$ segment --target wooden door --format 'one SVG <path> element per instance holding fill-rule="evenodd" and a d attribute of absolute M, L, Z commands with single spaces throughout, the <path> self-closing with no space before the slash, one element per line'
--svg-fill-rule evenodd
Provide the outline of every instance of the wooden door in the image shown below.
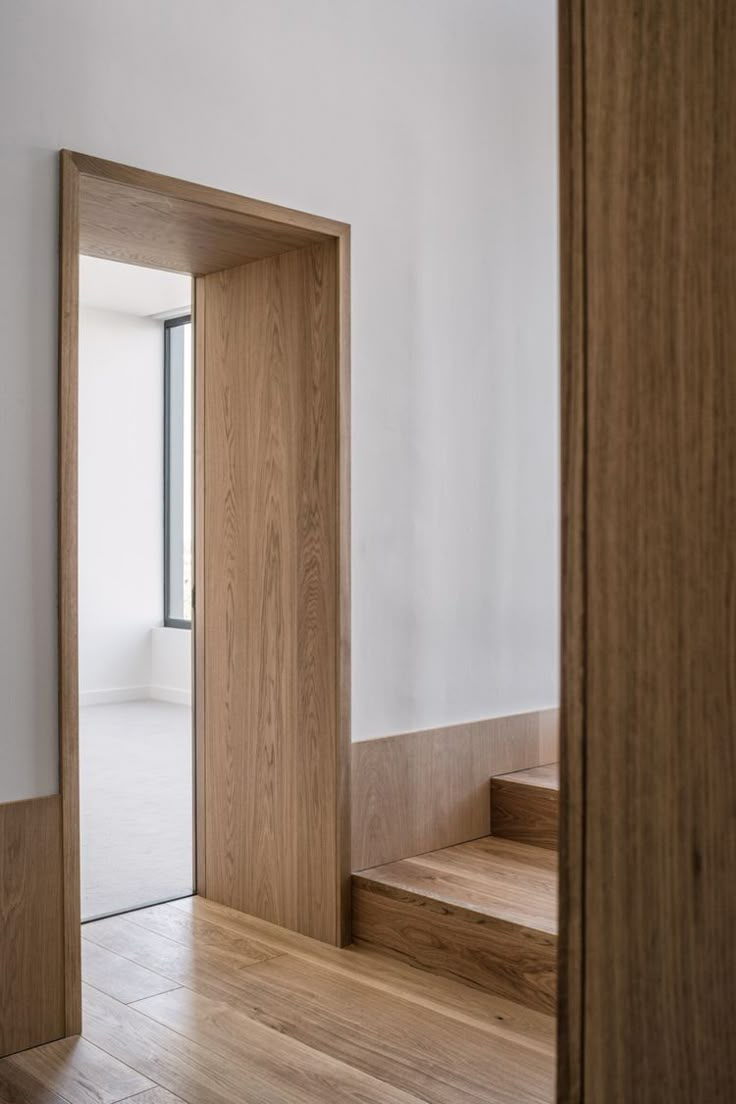
<path fill-rule="evenodd" d="M 345 884 L 341 854 L 346 823 L 341 791 L 344 749 L 338 708 L 339 586 L 338 553 L 338 244 L 329 241 L 202 277 L 197 284 L 201 383 L 204 493 L 201 538 L 203 609 L 197 619 L 203 657 L 204 866 L 198 889 L 210 898 L 323 940 L 339 943 L 346 937 Z"/>
<path fill-rule="evenodd" d="M 730 0 L 570 0 L 561 6 L 564 476 L 564 597 L 562 930 L 559 1100 L 592 1104 L 715 1104 L 736 1098 L 736 410 L 736 7 Z"/>

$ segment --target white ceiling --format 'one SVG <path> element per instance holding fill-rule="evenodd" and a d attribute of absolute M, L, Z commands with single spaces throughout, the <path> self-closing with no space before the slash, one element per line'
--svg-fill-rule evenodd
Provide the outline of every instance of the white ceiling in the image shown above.
<path fill-rule="evenodd" d="M 80 256 L 80 306 L 109 310 L 145 317 L 154 315 L 182 313 L 190 310 L 191 296 L 191 279 L 188 275 L 161 271 L 88 256 Z"/>

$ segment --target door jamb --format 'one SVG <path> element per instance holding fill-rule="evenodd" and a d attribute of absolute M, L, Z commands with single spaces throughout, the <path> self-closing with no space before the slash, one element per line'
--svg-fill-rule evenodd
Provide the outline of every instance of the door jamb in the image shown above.
<path fill-rule="evenodd" d="M 337 778 L 339 839 L 340 926 L 342 942 L 349 942 L 350 858 L 350 267 L 350 228 L 347 224 L 62 149 L 60 156 L 58 513 L 59 776 L 62 807 L 62 838 L 65 1024 L 66 1035 L 80 1034 L 82 1025 L 81 990 L 81 914 L 79 800 L 78 571 L 78 399 L 80 204 L 80 178 L 88 177 L 124 188 L 135 187 L 175 201 L 183 200 L 211 213 L 213 208 L 263 226 L 264 233 L 295 230 L 335 239 L 338 252 L 338 453 L 336 494 L 338 506 L 337 562 L 338 582 L 337 623 Z M 194 623 L 203 601 L 204 558 L 201 553 L 203 465 L 201 413 L 202 372 L 195 368 L 202 362 L 204 283 L 194 272 L 195 369 L 195 604 Z M 203 634 L 193 631 L 196 788 L 196 890 L 203 893 L 206 883 L 204 836 L 204 755 Z"/>

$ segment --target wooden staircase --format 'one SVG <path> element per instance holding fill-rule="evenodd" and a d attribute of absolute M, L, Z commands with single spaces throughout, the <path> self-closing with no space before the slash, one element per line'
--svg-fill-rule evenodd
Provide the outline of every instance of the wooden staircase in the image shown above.
<path fill-rule="evenodd" d="M 557 922 L 557 847 L 559 812 L 559 779 L 556 764 L 491 779 L 491 836 L 362 871 L 353 875 L 353 935 L 357 942 L 371 943 L 415 966 L 454 978 L 536 1009 L 554 1013 L 556 1006 Z"/>

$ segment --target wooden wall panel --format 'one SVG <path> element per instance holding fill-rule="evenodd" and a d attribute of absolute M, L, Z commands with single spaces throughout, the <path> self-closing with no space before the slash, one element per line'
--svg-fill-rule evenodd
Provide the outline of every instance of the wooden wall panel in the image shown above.
<path fill-rule="evenodd" d="M 0 804 L 0 1057 L 63 1036 L 65 1032 L 65 1008 L 64 929 L 62 879 L 62 820 L 60 795 Z"/>
<path fill-rule="evenodd" d="M 210 898 L 325 941 L 340 942 L 345 938 L 345 833 L 348 829 L 347 804 L 341 783 L 349 750 L 339 718 L 338 679 L 339 614 L 338 529 L 338 244 L 332 241 L 204 278 L 205 471 L 204 548 L 206 567 L 204 616 L 206 807 L 206 894 Z"/>
<path fill-rule="evenodd" d="M 572 171 L 582 175 L 585 256 L 566 295 L 584 303 L 584 335 L 568 384 L 582 374 L 586 417 L 574 426 L 584 465 L 584 618 L 577 622 L 566 603 L 564 630 L 584 671 L 584 714 L 570 701 L 562 737 L 584 769 L 584 867 L 572 873 L 584 891 L 581 909 L 566 912 L 563 942 L 576 947 L 576 927 L 582 924 L 583 970 L 571 978 L 582 985 L 582 1085 L 560 1099 L 608 1104 L 635 1100 L 655 1104 L 708 1104 L 736 1100 L 736 812 L 736 294 L 736 6 L 729 0 L 651 2 L 586 0 L 576 4 L 582 31 L 569 82 L 580 103 Z"/>
<path fill-rule="evenodd" d="M 357 871 L 480 837 L 490 833 L 490 777 L 494 775 L 558 760 L 558 710 L 552 709 L 354 743 L 352 751 L 352 867 Z"/>

